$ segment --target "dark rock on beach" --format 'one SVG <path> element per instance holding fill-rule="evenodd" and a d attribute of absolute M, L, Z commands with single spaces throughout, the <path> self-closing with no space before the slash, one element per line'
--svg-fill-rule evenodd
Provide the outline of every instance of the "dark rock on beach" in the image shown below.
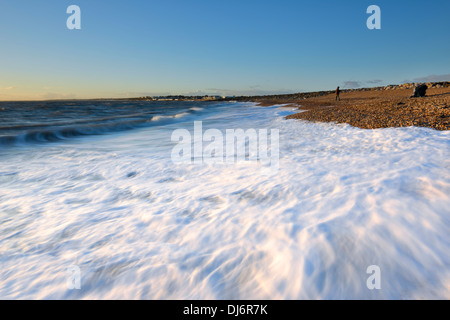
<path fill-rule="evenodd" d="M 415 87 L 413 94 L 411 97 L 425 97 L 428 87 L 428 86 L 423 84 L 421 85 L 417 85 L 419 86 Z"/>

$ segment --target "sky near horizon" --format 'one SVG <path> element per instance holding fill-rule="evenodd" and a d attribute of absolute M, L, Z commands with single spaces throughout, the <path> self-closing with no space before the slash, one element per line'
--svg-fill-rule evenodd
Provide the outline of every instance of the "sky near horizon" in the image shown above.
<path fill-rule="evenodd" d="M 338 85 L 344 88 L 377 86 L 405 82 L 450 81 L 450 0 L 421 1 L 413 0 L 339 0 L 313 1 L 291 0 L 266 1 L 244 0 L 213 1 L 199 0 L 106 1 L 90 0 L 42 0 L 38 1 L 2 0 L 0 4 L 0 100 L 32 100 L 86 98 L 114 98 L 172 94 L 199 95 L 246 95 L 301 92 L 333 89 Z M 66 12 L 69 5 L 78 5 L 81 9 L 81 30 L 69 30 L 65 24 L 69 16 Z M 369 16 L 366 11 L 371 4 L 381 7 L 381 30 L 369 30 L 365 24 Z"/>

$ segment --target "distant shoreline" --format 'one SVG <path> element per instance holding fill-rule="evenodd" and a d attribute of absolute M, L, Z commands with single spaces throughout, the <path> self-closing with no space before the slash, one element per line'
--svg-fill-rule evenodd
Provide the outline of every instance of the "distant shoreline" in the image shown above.
<path fill-rule="evenodd" d="M 260 96 L 223 97 L 217 96 L 173 96 L 126 98 L 71 99 L 51 100 L 44 100 L 38 102 L 97 101 L 144 101 L 167 102 L 183 101 L 202 102 L 254 102 L 261 106 L 285 105 L 298 108 L 301 112 L 285 117 L 289 119 L 304 120 L 314 122 L 322 122 L 345 123 L 363 129 L 373 129 L 395 127 L 426 127 L 442 131 L 450 129 L 450 82 L 426 83 L 428 87 L 426 96 L 419 98 L 411 98 L 415 84 L 411 83 L 399 85 L 391 85 L 383 87 L 352 89 L 343 89 L 340 96 L 341 100 L 336 102 L 334 90 L 288 94 Z M 32 102 L 30 101 L 0 101 L 2 103 Z"/>
<path fill-rule="evenodd" d="M 291 103 L 296 103 L 305 99 L 322 96 L 335 93 L 335 90 L 322 90 L 320 91 L 314 91 L 289 94 L 256 95 L 252 96 L 230 96 L 210 95 L 192 96 L 178 95 L 156 96 L 129 97 L 125 98 L 84 98 L 62 99 L 25 100 L 0 100 L 0 103 L 7 102 L 39 102 L 70 101 L 191 101 L 196 102 L 207 101 L 222 101 L 259 102 L 266 105 L 270 101 L 277 101 L 281 100 Z M 383 87 L 374 87 L 350 89 L 341 89 L 341 93 L 358 92 L 389 90 L 411 88 L 415 85 L 413 82 L 400 85 L 390 85 Z M 425 83 L 430 89 L 450 87 L 450 81 L 438 82 Z"/>

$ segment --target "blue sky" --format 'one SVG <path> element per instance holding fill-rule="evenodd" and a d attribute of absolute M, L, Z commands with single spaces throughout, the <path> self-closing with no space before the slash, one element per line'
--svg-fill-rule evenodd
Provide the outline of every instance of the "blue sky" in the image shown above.
<path fill-rule="evenodd" d="M 215 94 L 228 95 L 284 93 L 332 89 L 339 85 L 343 87 L 373 86 L 410 81 L 450 79 L 450 0 L 421 1 L 413 0 L 339 0 L 322 1 L 208 0 L 154 0 L 150 1 L 48 0 L 35 1 L 23 0 L 3 0 L 0 4 L 0 100 L 114 97 L 171 94 Z M 366 27 L 367 7 L 374 4 L 381 8 L 382 30 L 370 30 Z M 82 10 L 81 30 L 67 30 L 67 6 L 77 4 Z"/>

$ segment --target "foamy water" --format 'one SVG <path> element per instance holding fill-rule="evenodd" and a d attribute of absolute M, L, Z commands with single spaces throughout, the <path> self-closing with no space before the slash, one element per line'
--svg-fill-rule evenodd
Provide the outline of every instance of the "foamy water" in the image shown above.
<path fill-rule="evenodd" d="M 450 299 L 450 133 L 421 128 L 362 130 L 345 125 L 319 124 L 282 119 L 292 111 L 285 108 L 264 108 L 227 104 L 210 113 L 198 108 L 195 115 L 177 116 L 177 122 L 143 128 L 107 135 L 65 140 L 50 144 L 26 146 L 4 149 L 0 153 L 0 298 L 5 299 L 432 299 Z M 280 130 L 280 168 L 276 175 L 262 175 L 261 165 L 250 163 L 231 165 L 174 165 L 170 158 L 172 148 L 171 133 L 178 128 L 193 130 L 193 120 L 202 120 L 204 128 L 230 129 L 247 128 Z M 366 268 L 377 264 L 381 271 L 381 290 L 368 290 Z M 69 290 L 67 268 L 75 264 L 81 269 L 81 290 Z"/>

